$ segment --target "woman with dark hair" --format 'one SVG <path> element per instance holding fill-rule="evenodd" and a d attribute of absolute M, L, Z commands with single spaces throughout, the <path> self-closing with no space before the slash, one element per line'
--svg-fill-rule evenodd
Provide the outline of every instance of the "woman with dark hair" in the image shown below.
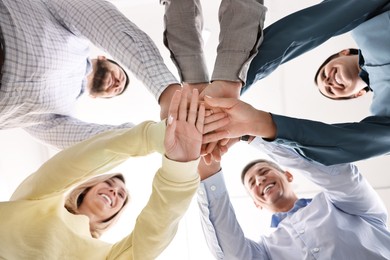
<path fill-rule="evenodd" d="M 40 167 L 36 172 L 28 177 L 16 190 L 9 201 L 0 203 L 0 259 L 155 259 L 166 247 L 174 237 L 180 220 L 186 211 L 199 184 L 197 168 L 199 162 L 205 111 L 204 104 L 198 105 L 198 91 L 193 92 L 189 107 L 187 107 L 187 90 L 176 92 L 172 99 L 167 120 L 159 122 L 146 121 L 130 129 L 114 130 L 106 132 L 75 145 L 57 154 Z M 147 204 L 139 215 L 131 234 L 114 244 L 107 243 L 96 239 L 117 220 L 129 198 L 122 174 L 100 175 L 125 161 L 132 156 L 143 156 L 156 151 L 162 154 L 162 165 L 154 177 L 152 194 Z"/>

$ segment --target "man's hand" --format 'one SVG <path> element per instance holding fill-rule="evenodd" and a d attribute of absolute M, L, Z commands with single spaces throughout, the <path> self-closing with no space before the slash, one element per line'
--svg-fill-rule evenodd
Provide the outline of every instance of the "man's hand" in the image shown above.
<path fill-rule="evenodd" d="M 205 95 L 213 97 L 228 98 L 235 98 L 239 99 L 241 90 L 242 84 L 241 82 L 225 81 L 221 80 L 217 80 L 215 81 L 214 81 L 205 88 L 204 89 L 200 94 L 200 95 L 202 99 Z"/>
<path fill-rule="evenodd" d="M 242 82 L 227 81 L 219 80 L 215 80 L 210 84 L 202 91 L 200 95 L 202 99 L 207 95 L 208 96 L 222 98 L 239 98 L 242 85 Z M 219 143 L 217 142 L 211 142 L 203 146 L 202 150 L 205 155 L 203 157 L 204 161 L 208 164 L 213 160 L 219 161 L 221 158 L 221 147 L 229 141 L 229 139 L 225 139 Z M 219 112 L 217 108 L 213 108 L 214 114 Z M 206 109 L 208 108 L 206 103 Z"/>
<path fill-rule="evenodd" d="M 210 116 L 205 119 L 203 142 L 204 144 L 217 141 L 228 138 L 238 138 L 244 135 L 258 136 L 269 139 L 274 139 L 276 135 L 276 126 L 273 121 L 272 117 L 269 113 L 259 110 L 248 104 L 238 99 L 230 98 L 214 98 L 206 96 L 204 98 L 207 106 L 212 110 L 216 109 L 226 114 L 227 118 L 219 118 L 216 116 Z"/>
<path fill-rule="evenodd" d="M 166 118 L 167 118 L 169 109 L 171 102 L 171 100 L 177 89 L 178 90 L 182 90 L 182 86 L 179 84 L 174 84 L 170 85 L 164 90 L 160 96 L 159 100 L 160 110 L 160 119 L 162 120 Z"/>

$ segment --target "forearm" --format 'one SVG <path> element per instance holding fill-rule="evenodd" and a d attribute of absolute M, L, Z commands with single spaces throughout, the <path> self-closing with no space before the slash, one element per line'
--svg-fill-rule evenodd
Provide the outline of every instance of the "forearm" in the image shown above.
<path fill-rule="evenodd" d="M 164 43 L 170 52 L 172 60 L 176 66 L 182 82 L 193 83 L 200 83 L 209 82 L 209 78 L 206 60 L 203 50 L 203 41 L 202 37 L 203 25 L 203 16 L 200 0 L 165 0 L 164 3 L 165 10 L 164 21 L 165 28 L 164 33 Z"/>
<path fill-rule="evenodd" d="M 242 91 L 244 91 L 257 81 L 269 75 L 280 65 L 320 45 L 331 37 L 339 35 L 349 31 L 353 29 L 379 11 L 389 1 L 385 0 L 362 1 L 358 0 L 346 0 L 342 1 L 334 0 L 328 0 L 294 13 L 281 19 L 264 29 L 264 40 L 258 49 L 258 53 L 251 63 L 248 72 L 246 84 Z"/>
<path fill-rule="evenodd" d="M 245 82 L 249 64 L 256 54 L 257 50 L 263 39 L 263 34 L 262 32 L 264 25 L 265 14 L 267 10 L 264 6 L 262 0 L 252 0 L 246 1 L 235 0 L 231 1 L 222 1 L 219 11 L 220 30 L 219 43 L 217 50 L 217 55 L 212 76 L 212 81 L 218 80 L 222 80 L 238 82 Z"/>
<path fill-rule="evenodd" d="M 138 217 L 133 233 L 133 247 L 134 259 L 155 259 L 168 245 L 175 235 L 180 221 L 186 212 L 199 185 L 199 177 L 196 170 L 199 159 L 190 162 L 182 163 L 172 161 L 164 157 L 162 167 L 156 175 L 153 182 L 152 194 L 147 205 L 142 211 Z"/>
<path fill-rule="evenodd" d="M 104 132 L 115 129 L 124 129 L 131 128 L 135 125 L 132 123 L 126 123 L 119 125 L 105 125 L 85 122 L 75 118 L 63 115 L 57 115 L 53 114 L 49 116 L 44 124 L 35 125 L 24 129 L 27 132 L 39 140 L 58 149 L 64 149 Z"/>
<path fill-rule="evenodd" d="M 286 145 L 294 149 L 306 158 L 319 162 L 325 165 L 330 165 L 356 161 L 390 153 L 390 117 L 368 117 L 357 123 L 351 123 L 335 124 L 331 125 L 320 122 L 308 120 L 285 117 L 286 116 L 272 115 L 277 128 L 277 133 L 275 142 Z"/>
<path fill-rule="evenodd" d="M 163 142 L 165 131 L 165 121 L 158 122 L 160 123 L 148 122 L 144 122 L 130 129 L 119 129 L 106 132 L 72 146 L 58 153 L 41 166 L 38 171 L 31 175 L 21 184 L 13 195 L 13 199 L 28 198 L 35 198 L 52 193 L 61 193 L 73 185 L 81 181 L 96 175 L 106 172 L 122 163 L 130 157 L 145 155 L 157 151 L 163 154 L 164 150 Z"/>
<path fill-rule="evenodd" d="M 263 245 L 254 242 L 246 238 L 238 222 L 233 208 L 231 204 L 221 172 L 218 173 L 202 181 L 201 185 L 198 192 L 198 204 L 201 215 L 201 221 L 206 241 L 211 251 L 216 259 L 267 259 Z"/>

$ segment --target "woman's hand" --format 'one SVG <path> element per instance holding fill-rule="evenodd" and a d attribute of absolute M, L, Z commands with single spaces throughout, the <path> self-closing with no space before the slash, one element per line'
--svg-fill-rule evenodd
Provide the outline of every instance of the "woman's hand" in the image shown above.
<path fill-rule="evenodd" d="M 191 161 L 199 158 L 201 149 L 205 112 L 205 108 L 204 104 L 199 102 L 199 94 L 197 89 L 193 89 L 190 104 L 187 101 L 189 89 L 185 87 L 182 91 L 177 90 L 174 94 L 171 101 L 167 121 L 167 126 L 164 143 L 166 152 L 164 153 L 169 159 L 181 162 Z"/>

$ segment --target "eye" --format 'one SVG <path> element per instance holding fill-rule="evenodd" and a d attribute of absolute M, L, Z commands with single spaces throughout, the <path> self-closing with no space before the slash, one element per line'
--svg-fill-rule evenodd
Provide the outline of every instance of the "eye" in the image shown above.
<path fill-rule="evenodd" d="M 327 91 L 330 95 L 334 95 L 334 93 L 332 89 L 333 88 L 328 87 L 327 90 Z"/>
<path fill-rule="evenodd" d="M 119 195 L 123 200 L 125 198 L 125 194 L 122 192 L 120 192 Z"/>
<path fill-rule="evenodd" d="M 321 77 L 322 75 L 322 79 L 326 79 L 327 75 L 326 77 L 325 69 L 323 69 L 322 72 Z"/>

